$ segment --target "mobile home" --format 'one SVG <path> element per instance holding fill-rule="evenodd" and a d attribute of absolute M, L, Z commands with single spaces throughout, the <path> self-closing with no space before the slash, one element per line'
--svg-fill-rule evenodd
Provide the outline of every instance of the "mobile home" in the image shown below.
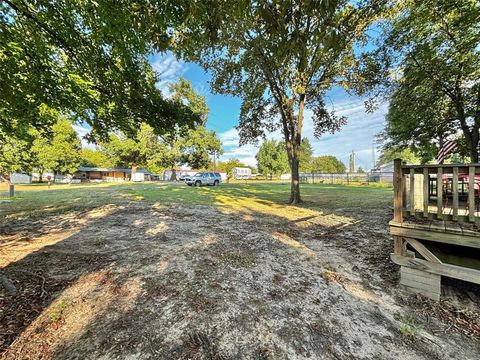
<path fill-rule="evenodd" d="M 252 176 L 252 172 L 250 168 L 238 167 L 236 167 L 232 169 L 233 178 L 236 179 L 250 179 Z"/>

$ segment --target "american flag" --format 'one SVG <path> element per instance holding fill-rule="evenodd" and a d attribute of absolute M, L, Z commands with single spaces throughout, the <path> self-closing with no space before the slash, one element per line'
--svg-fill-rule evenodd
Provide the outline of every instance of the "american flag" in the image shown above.
<path fill-rule="evenodd" d="M 437 163 L 442 165 L 444 161 L 448 154 L 452 153 L 456 148 L 457 150 L 457 144 L 456 142 L 452 140 L 447 140 L 440 149 L 437 156 Z"/>

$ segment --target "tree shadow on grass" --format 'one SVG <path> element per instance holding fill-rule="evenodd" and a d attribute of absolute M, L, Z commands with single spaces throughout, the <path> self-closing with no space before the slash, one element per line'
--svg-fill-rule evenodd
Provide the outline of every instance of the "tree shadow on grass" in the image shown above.
<path fill-rule="evenodd" d="M 344 269 L 332 269 L 334 260 L 355 262 L 366 239 L 360 244 L 354 244 L 355 238 L 365 237 L 364 228 L 357 228 L 362 215 L 357 211 L 356 217 L 334 216 L 309 209 L 289 208 L 290 213 L 298 211 L 297 217 L 283 213 L 266 213 L 262 207 L 281 205 L 264 199 L 259 202 L 260 210 L 251 204 L 251 198 L 238 198 L 239 203 L 249 205 L 224 211 L 230 204 L 218 200 L 216 207 L 183 205 L 168 207 L 155 206 L 147 202 L 133 202 L 123 207 L 117 207 L 83 225 L 78 233 L 40 249 L 5 267 L 4 271 L 20 285 L 23 306 L 8 308 L 2 323 L 11 321 L 17 314 L 24 318 L 10 339 L 5 358 L 30 358 L 87 359 L 135 356 L 146 358 L 212 359 L 249 357 L 254 358 L 304 356 L 340 358 L 357 354 L 362 350 L 381 353 L 384 343 L 399 351 L 410 351 L 400 339 L 399 331 L 368 296 L 370 289 L 361 282 L 346 279 Z M 36 276 L 15 278 L 17 269 L 31 271 L 47 280 L 43 285 L 47 295 L 42 297 L 42 280 Z M 328 274 L 338 272 L 343 276 L 328 278 L 324 276 L 326 270 Z M 363 279 L 368 269 L 359 269 L 359 278 Z M 315 217 L 301 215 L 306 211 L 317 212 Z M 375 340 L 372 345 L 365 341 L 365 337 Z M 337 221 L 324 221 L 329 216 Z M 385 249 L 389 252 L 389 241 Z"/>
<path fill-rule="evenodd" d="M 166 357 L 172 353 L 187 358 L 189 354 L 214 354 L 220 351 L 213 344 L 222 336 L 218 329 L 204 327 L 195 318 L 198 312 L 205 323 L 217 311 L 227 311 L 229 301 L 245 311 L 242 293 L 224 288 L 223 275 L 235 277 L 239 269 L 247 276 L 263 258 L 276 249 L 290 249 L 295 254 L 298 249 L 269 237 L 270 230 L 262 230 L 269 241 L 258 241 L 248 236 L 256 236 L 258 224 L 240 220 L 236 215 L 224 215 L 213 209 L 205 219 L 205 207 L 189 208 L 177 212 L 167 209 L 159 210 L 143 202 L 136 202 L 124 207 L 113 206 L 103 214 L 99 213 L 78 227 L 76 234 L 41 247 L 6 266 L 1 270 L 19 287 L 19 295 L 12 297 L 2 294 L 2 327 L 7 329 L 2 335 L 2 347 L 6 358 L 32 357 L 37 358 L 47 357 L 64 358 L 85 356 L 92 358 L 112 352 L 120 356 L 138 351 Z M 29 223 L 34 234 L 48 235 L 48 228 L 40 229 L 45 223 L 37 224 Z M 253 212 L 255 218 L 281 222 L 284 218 Z M 177 309 L 159 321 L 155 313 L 167 311 L 169 305 Z M 253 295 L 258 288 L 269 286 L 257 280 L 248 291 Z M 176 333 L 170 322 L 181 324 L 182 331 Z M 252 331 L 252 319 L 246 319 L 243 326 Z M 152 331 L 145 323 L 161 327 L 161 331 Z M 228 226 L 241 226 L 244 230 L 236 232 Z M 211 272 L 216 274 L 214 280 L 205 282 Z M 217 224 L 219 217 L 226 217 L 222 224 Z M 198 250 L 204 255 L 196 259 Z M 258 303 L 265 300 L 257 297 Z"/>
<path fill-rule="evenodd" d="M 25 236 L 29 241 L 21 238 L 14 244 L 9 244 L 1 250 L 11 254 L 10 260 L 2 259 L 4 263 L 11 261 L 0 270 L 17 286 L 18 294 L 12 297 L 1 289 L 0 298 L 1 306 L 0 323 L 2 327 L 0 350 L 5 351 L 31 323 L 56 301 L 69 287 L 96 273 L 99 285 L 108 279 L 118 260 L 118 254 L 124 251 L 135 251 L 134 247 L 142 244 L 135 244 L 135 231 L 138 227 L 125 221 L 120 215 L 127 210 L 128 214 L 127 220 L 140 221 L 139 209 L 107 206 L 103 208 L 81 213 L 85 220 L 79 224 L 56 224 L 56 229 L 60 234 L 62 226 L 75 228 L 73 235 L 67 236 L 70 232 L 65 229 L 64 236 L 49 238 L 48 233 L 52 226 L 46 226 L 45 219 L 38 221 L 25 220 L 23 226 L 20 220 L 10 228 L 10 235 L 15 236 L 15 225 L 23 232 L 33 232 Z M 57 309 L 53 309 L 42 326 L 53 328 L 60 326 L 64 303 L 59 303 Z M 124 232 L 131 225 L 133 231 L 127 230 L 127 238 L 115 239 L 115 232 L 121 228 Z M 46 354 L 36 354 L 40 356 L 48 354 L 48 338 L 38 347 Z M 54 216 L 47 219 L 52 223 L 57 222 Z M 15 352 L 10 352 L 10 357 L 15 358 Z M 31 247 L 24 245 L 30 243 Z"/>

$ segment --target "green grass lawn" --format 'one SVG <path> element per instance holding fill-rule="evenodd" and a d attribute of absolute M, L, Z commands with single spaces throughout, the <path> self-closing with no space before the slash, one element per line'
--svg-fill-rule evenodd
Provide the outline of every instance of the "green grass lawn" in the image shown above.
<path fill-rule="evenodd" d="M 120 204 L 133 200 L 169 205 L 177 203 L 211 205 L 258 210 L 270 212 L 270 208 L 285 209 L 288 201 L 290 188 L 289 184 L 273 183 L 239 184 L 224 184 L 218 187 L 206 187 L 196 188 L 178 184 L 174 185 L 162 183 L 139 183 L 115 184 L 82 185 L 65 185 L 53 186 L 49 189 L 45 186 L 22 186 L 18 188 L 15 199 L 10 202 L 0 202 L 0 217 L 16 218 L 27 216 L 40 216 L 47 213 L 60 213 L 85 210 L 108 204 Z M 306 210 L 327 211 L 342 209 L 346 210 L 361 209 L 377 209 L 390 207 L 392 199 L 392 189 L 387 187 L 331 185 L 319 184 L 302 184 L 301 190 L 304 203 L 295 208 Z"/>

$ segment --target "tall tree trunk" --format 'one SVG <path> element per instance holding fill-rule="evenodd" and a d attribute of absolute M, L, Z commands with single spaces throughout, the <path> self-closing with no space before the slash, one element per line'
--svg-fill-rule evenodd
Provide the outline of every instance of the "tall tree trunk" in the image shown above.
<path fill-rule="evenodd" d="M 479 160 L 479 137 L 480 139 L 479 132 L 479 131 L 475 126 L 471 131 L 470 128 L 466 125 L 463 124 L 467 122 L 464 120 L 462 124 L 462 129 L 463 133 L 466 143 L 468 151 L 470 155 L 470 161 L 473 163 L 477 163 Z"/>
<path fill-rule="evenodd" d="M 300 194 L 299 170 L 299 161 L 298 157 L 293 156 L 291 163 L 291 185 L 290 204 L 298 204 L 302 202 Z"/>
<path fill-rule="evenodd" d="M 478 163 L 479 159 L 479 156 L 478 147 L 474 147 L 470 149 L 470 155 L 472 164 L 473 163 Z"/>
<path fill-rule="evenodd" d="M 297 142 L 297 138 L 294 140 L 286 140 L 286 148 L 288 156 L 291 173 L 291 190 L 289 204 L 298 204 L 302 202 L 300 194 L 299 169 L 299 162 L 300 146 Z"/>
<path fill-rule="evenodd" d="M 479 120 L 475 115 L 474 123 L 473 127 L 468 126 L 467 122 L 467 118 L 463 104 L 461 95 L 459 95 L 455 102 L 456 109 L 458 118 L 460 122 L 461 127 L 467 146 L 467 148 L 470 154 L 471 162 L 477 163 L 479 159 L 479 148 L 478 150 L 479 142 L 479 130 L 480 124 Z M 460 90 L 457 91 L 460 93 Z"/>
<path fill-rule="evenodd" d="M 297 124 L 292 127 L 293 129 L 291 147 L 291 157 L 290 161 L 291 173 L 291 185 L 290 204 L 298 204 L 302 202 L 300 194 L 299 167 L 300 160 L 301 138 L 301 134 L 303 126 L 303 122 L 305 99 L 305 94 L 301 94 L 299 98 L 299 104 L 298 111 Z"/>
<path fill-rule="evenodd" d="M 471 139 L 471 143 L 470 152 L 471 162 L 476 163 L 478 163 L 479 159 L 479 129 L 475 125 L 472 130 Z"/>
<path fill-rule="evenodd" d="M 172 166 L 171 170 L 171 174 L 170 181 L 177 181 L 176 172 L 175 166 Z"/>

